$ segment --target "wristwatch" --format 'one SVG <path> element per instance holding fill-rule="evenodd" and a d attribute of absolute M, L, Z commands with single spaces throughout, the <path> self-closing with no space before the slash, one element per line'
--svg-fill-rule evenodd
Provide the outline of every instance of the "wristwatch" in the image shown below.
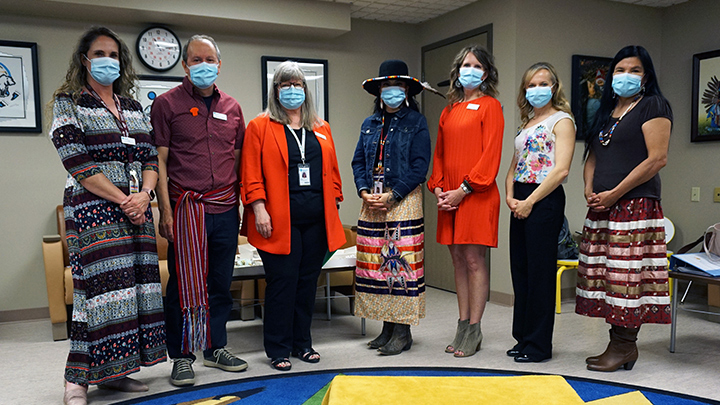
<path fill-rule="evenodd" d="M 154 191 L 154 190 L 148 188 L 144 188 L 140 191 L 145 192 L 149 195 L 151 201 L 155 199 L 156 198 L 156 194 Z"/>

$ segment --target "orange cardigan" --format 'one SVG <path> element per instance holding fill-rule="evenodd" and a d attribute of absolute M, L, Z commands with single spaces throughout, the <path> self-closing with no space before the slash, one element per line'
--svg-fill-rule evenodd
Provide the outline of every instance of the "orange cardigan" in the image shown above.
<path fill-rule="evenodd" d="M 291 225 L 288 174 L 288 149 L 284 125 L 271 120 L 265 113 L 248 122 L 242 149 L 241 170 L 241 197 L 245 208 L 241 234 L 247 235 L 249 243 L 259 249 L 275 254 L 289 254 L 291 249 L 290 229 Z M 329 251 L 336 251 L 346 242 L 345 236 L 336 205 L 336 199 L 343 201 L 342 188 L 334 144 L 328 123 L 323 121 L 323 125 L 315 128 L 314 131 L 322 150 L 323 197 L 326 231 Z M 271 218 L 273 230 L 270 238 L 263 238 L 256 230 L 254 213 L 250 204 L 258 200 L 265 200 L 266 208 Z"/>

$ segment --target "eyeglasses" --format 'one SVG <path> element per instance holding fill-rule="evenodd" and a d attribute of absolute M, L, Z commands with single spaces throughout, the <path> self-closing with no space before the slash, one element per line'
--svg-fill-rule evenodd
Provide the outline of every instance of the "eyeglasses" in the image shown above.
<path fill-rule="evenodd" d="M 287 90 L 291 88 L 291 87 L 297 89 L 304 89 L 304 84 L 302 83 L 281 83 L 277 85 L 281 90 Z"/>

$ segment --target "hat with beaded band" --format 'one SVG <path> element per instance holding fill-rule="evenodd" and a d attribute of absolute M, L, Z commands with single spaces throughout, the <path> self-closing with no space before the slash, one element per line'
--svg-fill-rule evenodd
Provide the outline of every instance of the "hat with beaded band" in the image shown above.
<path fill-rule="evenodd" d="M 408 75 L 408 68 L 405 62 L 401 60 L 386 60 L 380 65 L 378 77 L 367 79 L 362 84 L 363 88 L 369 93 L 375 96 L 379 96 L 380 92 L 380 83 L 384 80 L 403 80 L 407 85 L 408 89 L 407 93 L 409 97 L 419 94 L 424 88 L 418 79 Z"/>

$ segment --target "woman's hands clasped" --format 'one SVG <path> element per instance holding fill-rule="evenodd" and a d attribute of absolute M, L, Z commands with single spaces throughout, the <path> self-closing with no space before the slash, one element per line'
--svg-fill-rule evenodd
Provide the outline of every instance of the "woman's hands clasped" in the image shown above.
<path fill-rule="evenodd" d="M 368 208 L 372 210 L 387 211 L 392 205 L 391 193 L 372 194 L 368 192 L 363 190 L 361 196 L 365 204 L 367 204 Z"/>
<path fill-rule="evenodd" d="M 129 195 L 120 203 L 120 207 L 133 225 L 141 225 L 146 222 L 146 218 L 145 214 L 150 203 L 150 196 L 145 192 L 141 192 L 139 193 L 133 193 Z"/>
<path fill-rule="evenodd" d="M 437 206 L 440 211 L 452 211 L 457 209 L 459 205 L 462 201 L 466 194 L 461 188 L 456 189 L 445 192 L 439 188 L 435 188 L 434 193 L 438 201 Z"/>

